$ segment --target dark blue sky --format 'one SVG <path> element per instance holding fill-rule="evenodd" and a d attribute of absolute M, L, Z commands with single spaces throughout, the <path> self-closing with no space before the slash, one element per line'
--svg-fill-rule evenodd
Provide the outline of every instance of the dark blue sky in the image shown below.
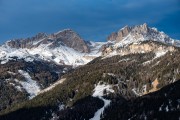
<path fill-rule="evenodd" d="M 80 34 L 85 40 L 105 41 L 108 34 L 121 28 L 126 25 L 133 25 L 147 23 L 152 27 L 156 27 L 160 30 L 165 32 L 171 37 L 176 39 L 180 39 L 180 0 L 0 0 L 0 44 L 7 40 L 15 38 L 24 38 L 32 36 L 39 32 L 53 33 L 66 28 L 70 28 L 74 30 Z"/>

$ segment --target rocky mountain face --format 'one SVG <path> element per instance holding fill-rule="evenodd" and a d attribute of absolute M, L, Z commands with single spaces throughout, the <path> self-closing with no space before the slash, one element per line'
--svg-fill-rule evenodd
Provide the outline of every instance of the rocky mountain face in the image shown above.
<path fill-rule="evenodd" d="M 112 41 L 120 41 L 129 34 L 132 28 L 127 26 L 125 26 L 125 27 L 121 29 L 117 32 L 115 32 L 108 36 L 107 40 Z"/>
<path fill-rule="evenodd" d="M 158 50 L 159 54 L 161 52 L 169 52 L 167 51 L 171 52 L 176 50 L 174 46 L 169 46 L 163 43 L 161 43 L 153 41 L 145 41 L 143 42 L 137 43 L 133 43 L 128 45 L 125 47 L 118 47 L 114 45 L 110 45 L 106 47 L 105 46 L 103 50 L 102 48 L 102 55 L 106 57 L 107 56 L 111 56 L 115 54 L 118 55 L 127 55 L 133 53 L 145 53 L 152 52 L 156 53 Z"/>
<path fill-rule="evenodd" d="M 35 37 L 24 39 L 11 40 L 0 46 L 0 60 L 1 64 L 5 64 L 6 63 L 14 57 L 17 57 L 17 59 L 25 59 L 25 61 L 42 60 L 53 62 L 57 64 L 64 65 L 71 65 L 76 66 L 85 64 L 90 61 L 94 58 L 100 55 L 100 53 L 98 49 L 103 43 L 98 43 L 88 42 L 91 44 L 87 44 L 78 34 L 71 30 L 69 29 L 65 29 L 67 30 L 60 31 L 56 33 L 49 35 L 42 33 L 37 34 Z"/>
<path fill-rule="evenodd" d="M 159 32 L 156 28 L 152 28 L 148 27 L 148 26 L 145 22 L 144 24 L 131 27 L 127 26 L 125 26 L 125 27 L 121 29 L 117 32 L 112 33 L 110 36 L 108 36 L 107 40 L 112 41 L 119 42 L 124 40 L 125 39 L 129 40 L 132 39 L 135 41 L 133 42 L 148 40 L 159 41 L 164 42 L 170 44 L 175 44 L 173 39 L 172 39 L 164 33 L 163 32 Z"/>
<path fill-rule="evenodd" d="M 180 42 L 169 37 L 169 36 L 162 32 L 160 32 L 155 28 L 151 28 L 145 23 L 146 24 L 130 27 L 126 26 L 118 31 L 119 32 L 112 33 L 108 38 L 109 43 L 104 45 L 101 50 L 102 51 L 102 55 L 106 56 L 119 55 L 126 55 L 132 53 L 144 53 L 152 51 L 154 52 L 161 51 L 167 52 L 168 51 L 173 51 L 174 49 L 174 47 L 178 47 L 180 46 Z"/>
<path fill-rule="evenodd" d="M 16 49 L 23 48 L 28 48 L 28 49 L 40 46 L 42 44 L 50 44 L 49 46 L 52 48 L 54 48 L 58 47 L 62 44 L 64 44 L 69 47 L 72 48 L 77 51 L 86 53 L 90 52 L 89 48 L 86 44 L 84 40 L 76 33 L 72 30 L 71 29 L 67 29 L 50 35 L 48 35 L 44 33 L 40 33 L 33 37 L 25 39 L 21 39 L 11 40 L 8 42 L 7 43 L 8 46 L 12 48 L 18 48 Z"/>
<path fill-rule="evenodd" d="M 44 33 L 39 33 L 35 36 L 30 38 L 24 39 L 19 39 L 11 40 L 7 42 L 7 45 L 12 48 L 18 48 L 16 49 L 23 48 L 29 48 L 34 47 L 33 44 L 34 42 L 38 42 L 38 41 L 46 38 L 48 36 Z"/>
<path fill-rule="evenodd" d="M 86 53 L 90 52 L 90 51 L 89 47 L 86 43 L 78 34 L 73 31 L 69 29 L 67 30 L 65 30 L 61 32 L 59 32 L 55 34 L 51 35 L 51 37 L 57 39 L 57 41 L 60 41 L 67 45 L 67 46 L 76 50 L 80 52 L 84 52 Z M 54 46 L 56 45 L 55 43 Z"/>
<path fill-rule="evenodd" d="M 179 41 L 168 37 L 165 33 L 161 32 L 154 28 L 151 28 L 146 24 L 130 27 L 127 26 L 115 33 L 111 34 L 108 38 L 109 42 L 86 42 L 76 33 L 69 29 L 49 35 L 41 33 L 34 37 L 23 40 L 13 40 L 8 42 L 0 47 L 0 101 L 4 101 L 0 103 L 0 119 L 4 120 L 30 120 L 32 119 L 37 120 L 41 119 L 54 120 L 100 120 L 104 120 L 151 119 L 161 119 L 165 120 L 174 119 L 179 119 L 180 107 L 179 83 L 180 77 L 180 54 Z"/>

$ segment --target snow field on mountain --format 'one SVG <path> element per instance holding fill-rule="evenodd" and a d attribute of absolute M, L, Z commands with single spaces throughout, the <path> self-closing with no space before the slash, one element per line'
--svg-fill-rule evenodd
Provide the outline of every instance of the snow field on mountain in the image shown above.
<path fill-rule="evenodd" d="M 72 48 L 66 47 L 68 46 L 61 45 L 58 47 L 54 48 L 50 48 L 51 43 L 49 44 L 42 44 L 39 46 L 35 48 L 27 49 L 28 48 L 20 49 L 10 48 L 9 46 L 5 45 L 1 46 L 0 49 L 0 54 L 1 64 L 5 64 L 6 63 L 10 60 L 14 58 L 11 57 L 16 57 L 19 59 L 20 59 L 24 58 L 27 62 L 31 62 L 34 60 L 45 60 L 50 62 L 54 62 L 57 64 L 63 64 L 76 66 L 81 65 L 83 65 L 91 61 L 92 59 L 101 55 L 101 52 L 99 52 L 100 47 L 104 44 L 105 44 L 104 42 L 100 42 L 94 43 L 96 42 L 91 42 L 91 51 L 93 52 L 87 53 L 82 53 L 77 51 Z M 86 57 L 87 56 L 89 57 Z"/>
<path fill-rule="evenodd" d="M 108 92 L 109 92 L 113 93 L 114 91 L 112 88 L 112 86 L 104 83 L 100 83 L 100 81 L 96 87 L 95 86 L 94 92 L 92 96 L 94 97 L 98 97 L 101 96 L 101 97 L 105 94 L 103 93 L 105 89 L 107 93 Z"/>

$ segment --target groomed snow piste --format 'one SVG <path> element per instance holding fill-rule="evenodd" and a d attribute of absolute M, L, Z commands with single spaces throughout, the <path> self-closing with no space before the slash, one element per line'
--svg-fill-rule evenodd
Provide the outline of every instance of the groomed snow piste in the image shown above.
<path fill-rule="evenodd" d="M 94 115 L 94 117 L 89 120 L 100 120 L 100 117 L 106 107 L 110 104 L 111 100 L 106 100 L 108 99 L 103 98 L 104 92 L 105 89 L 107 93 L 113 93 L 114 91 L 112 88 L 112 86 L 104 83 L 100 84 L 102 83 L 100 81 L 96 87 L 95 86 L 94 92 L 92 96 L 94 97 L 98 97 L 100 99 L 104 102 L 104 106 L 97 111 Z"/>

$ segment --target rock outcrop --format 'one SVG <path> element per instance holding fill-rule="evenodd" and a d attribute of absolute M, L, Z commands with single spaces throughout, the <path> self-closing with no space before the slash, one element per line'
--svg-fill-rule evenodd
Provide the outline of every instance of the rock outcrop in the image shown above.
<path fill-rule="evenodd" d="M 68 29 L 54 34 L 53 35 L 57 41 L 60 41 L 65 44 L 69 47 L 74 49 L 80 52 L 84 52 L 87 53 L 89 52 L 89 48 L 86 44 L 84 40 L 79 36 L 81 35 L 79 35 L 70 29 Z"/>
<path fill-rule="evenodd" d="M 156 52 L 172 52 L 176 50 L 176 47 L 172 46 L 170 46 L 163 44 L 159 42 L 151 41 L 145 41 L 147 42 L 143 42 L 136 44 L 129 44 L 128 46 L 124 47 L 119 47 L 117 48 L 113 46 L 109 46 L 105 47 L 102 51 L 102 55 L 105 56 L 110 55 L 114 53 L 116 53 L 116 55 L 125 55 L 133 53 L 141 53 Z"/>
<path fill-rule="evenodd" d="M 29 48 L 33 47 L 33 43 L 34 43 L 41 40 L 42 39 L 46 38 L 48 36 L 44 33 L 39 33 L 33 37 L 24 39 L 16 39 L 8 41 L 7 44 L 9 47 L 15 48 L 19 49 L 17 48 Z"/>
<path fill-rule="evenodd" d="M 116 54 L 122 55 L 126 55 L 132 53 L 145 53 L 150 52 L 165 51 L 169 51 L 171 52 L 175 50 L 175 47 L 179 47 L 180 45 L 180 44 L 179 40 L 175 40 L 171 38 L 163 32 L 158 31 L 156 28 L 150 28 L 145 22 L 144 24 L 131 27 L 127 26 L 121 29 L 117 32 L 112 33 L 108 38 L 109 42 L 101 48 L 103 57 L 104 56 L 109 55 L 118 55 Z M 108 44 L 111 43 L 112 43 L 112 45 Z"/>
<path fill-rule="evenodd" d="M 61 45 L 66 45 L 68 47 L 72 48 L 77 51 L 81 52 L 85 52 L 86 53 L 90 52 L 90 50 L 87 44 L 86 43 L 77 33 L 70 29 L 65 30 L 61 31 L 60 32 L 49 35 L 47 35 L 44 33 L 40 33 L 33 37 L 25 39 L 19 39 L 11 40 L 7 42 L 7 45 L 12 48 L 18 48 L 16 49 L 23 48 L 28 48 L 28 49 L 32 48 L 37 47 L 42 44 L 46 44 L 51 48 L 55 48 L 60 46 Z"/>
<path fill-rule="evenodd" d="M 111 41 L 115 41 L 114 40 L 118 42 L 119 41 L 120 41 L 129 34 L 132 28 L 127 26 L 125 26 L 125 27 L 121 29 L 117 32 L 112 33 L 110 36 L 109 35 L 107 39 Z"/>
<path fill-rule="evenodd" d="M 121 29 L 117 32 L 112 33 L 110 36 L 108 36 L 107 40 L 112 41 L 120 42 L 121 41 L 125 39 L 130 39 L 128 40 L 132 39 L 137 41 L 146 40 L 160 41 L 168 43 L 172 43 L 173 42 L 171 38 L 164 33 L 163 32 L 159 32 L 156 28 L 152 28 L 148 27 L 148 26 L 145 22 L 144 24 L 131 27 L 127 26 L 125 26 L 125 27 Z"/>

